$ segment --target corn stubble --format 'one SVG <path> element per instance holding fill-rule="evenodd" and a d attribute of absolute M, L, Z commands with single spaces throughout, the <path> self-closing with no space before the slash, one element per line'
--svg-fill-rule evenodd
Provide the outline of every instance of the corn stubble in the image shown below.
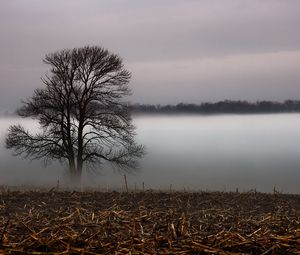
<path fill-rule="evenodd" d="M 155 192 L 151 191 L 126 193 L 114 192 L 56 192 L 52 190 L 48 192 L 18 191 L 2 191 L 0 198 L 0 253 L 9 254 L 225 254 L 300 254 L 300 196 L 296 195 L 272 194 L 265 194 L 253 192 L 243 193 L 203 192 L 192 193 L 186 192 Z"/>

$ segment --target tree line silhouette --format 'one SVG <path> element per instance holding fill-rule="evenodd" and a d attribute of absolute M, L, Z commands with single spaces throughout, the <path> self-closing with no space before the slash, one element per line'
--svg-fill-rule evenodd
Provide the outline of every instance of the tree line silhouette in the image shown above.
<path fill-rule="evenodd" d="M 241 114 L 260 113 L 285 113 L 300 112 L 300 100 L 287 100 L 283 102 L 265 101 L 250 102 L 246 101 L 239 101 L 226 100 L 213 103 L 207 102 L 199 104 L 194 104 L 180 103 L 176 105 L 162 105 L 140 104 L 134 104 L 129 106 L 132 112 L 135 113 L 189 113 L 210 114 L 233 113 Z"/>

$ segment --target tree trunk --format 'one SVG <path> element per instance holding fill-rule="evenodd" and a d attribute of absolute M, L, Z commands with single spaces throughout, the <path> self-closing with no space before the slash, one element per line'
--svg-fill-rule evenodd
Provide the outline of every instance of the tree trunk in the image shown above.
<path fill-rule="evenodd" d="M 79 171 L 76 169 L 73 170 L 75 171 L 70 172 L 71 186 L 76 189 L 80 189 L 81 187 L 81 171 Z"/>
<path fill-rule="evenodd" d="M 80 110 L 80 118 L 78 128 L 78 144 L 77 161 L 77 173 L 80 177 L 81 180 L 82 169 L 83 165 L 83 121 L 83 110 Z"/>
<path fill-rule="evenodd" d="M 74 160 L 70 160 L 69 163 L 69 171 L 71 183 L 72 186 L 77 189 L 80 189 L 81 185 L 81 180 L 82 168 L 80 169 L 75 167 L 75 162 Z"/>

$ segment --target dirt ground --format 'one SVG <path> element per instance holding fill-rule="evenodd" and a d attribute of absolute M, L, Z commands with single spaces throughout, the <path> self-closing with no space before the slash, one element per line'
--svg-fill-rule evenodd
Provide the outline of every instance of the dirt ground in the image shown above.
<path fill-rule="evenodd" d="M 270 194 L 265 194 L 253 192 L 244 193 L 202 192 L 193 193 L 187 192 L 157 192 L 151 191 L 126 193 L 114 192 L 73 192 L 69 191 L 59 192 L 52 190 L 45 192 L 1 190 L 0 199 L 0 253 L 9 254 L 300 254 L 300 195 Z"/>

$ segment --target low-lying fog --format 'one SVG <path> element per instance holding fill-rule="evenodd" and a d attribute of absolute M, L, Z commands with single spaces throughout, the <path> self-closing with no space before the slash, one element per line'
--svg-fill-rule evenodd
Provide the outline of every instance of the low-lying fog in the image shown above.
<path fill-rule="evenodd" d="M 243 192 L 255 188 L 259 191 L 272 192 L 274 187 L 281 192 L 300 193 L 300 114 L 274 114 L 272 115 L 214 115 L 210 116 L 190 115 L 172 115 L 134 116 L 134 122 L 137 127 L 137 140 L 146 146 L 147 154 L 141 161 L 141 170 L 127 176 L 130 188 L 142 189 L 142 182 L 146 183 L 144 188 L 169 189 L 171 183 L 174 189 L 207 190 L 218 190 L 225 191 L 238 189 Z M 0 118 L 1 141 L 0 158 L 0 185 L 39 185 L 56 186 L 58 178 L 61 184 L 66 183 L 67 176 L 65 167 L 55 163 L 45 168 L 42 162 L 31 161 L 12 156 L 12 151 L 5 150 L 4 137 L 10 123 L 22 123 L 31 130 L 36 130 L 37 124 L 31 120 L 7 118 Z M 99 173 L 89 173 L 84 175 L 84 185 L 103 188 L 118 188 L 124 186 L 123 175 L 109 167 L 99 168 Z"/>

